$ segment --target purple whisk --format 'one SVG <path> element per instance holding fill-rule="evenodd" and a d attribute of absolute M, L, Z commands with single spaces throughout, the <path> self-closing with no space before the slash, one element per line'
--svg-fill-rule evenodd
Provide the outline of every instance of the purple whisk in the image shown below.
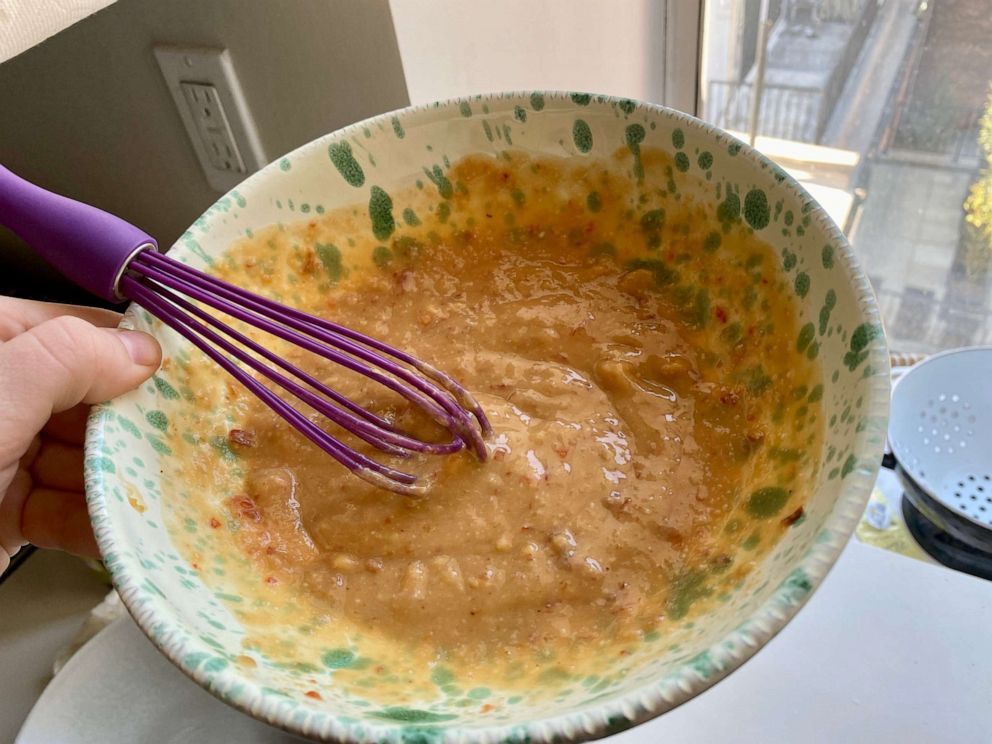
<path fill-rule="evenodd" d="M 54 194 L 21 179 L 0 165 L 0 223 L 11 229 L 69 278 L 100 297 L 115 302 L 131 299 L 192 343 L 306 437 L 356 475 L 380 487 L 404 494 L 420 494 L 427 488 L 415 475 L 387 466 L 353 448 L 318 425 L 259 379 L 282 389 L 347 432 L 384 454 L 402 458 L 414 453 L 450 454 L 467 447 L 482 461 L 488 456 L 484 439 L 492 430 L 483 410 L 468 391 L 444 372 L 380 341 L 340 325 L 277 303 L 197 270 L 158 252 L 155 241 L 137 228 L 99 209 Z M 409 401 L 450 432 L 450 441 L 432 442 L 416 438 L 293 365 L 261 343 L 226 324 L 210 310 L 236 319 L 365 377 Z"/>

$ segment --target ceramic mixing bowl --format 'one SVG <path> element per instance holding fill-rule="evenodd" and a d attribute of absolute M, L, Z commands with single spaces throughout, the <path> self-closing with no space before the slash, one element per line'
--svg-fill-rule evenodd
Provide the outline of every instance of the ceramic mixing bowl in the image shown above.
<path fill-rule="evenodd" d="M 549 681 L 555 694 L 463 689 L 457 679 L 437 680 L 434 694 L 407 706 L 378 704 L 371 675 L 366 696 L 334 686 L 334 671 L 363 657 L 361 645 L 346 652 L 332 652 L 299 667 L 262 662 L 250 667 L 238 663 L 244 630 L 229 609 L 243 598 L 211 592 L 201 577 L 243 557 L 214 554 L 205 529 L 191 522 L 201 554 L 197 564 L 183 558 L 166 531 L 167 512 L 182 505 L 162 498 L 162 470 L 172 454 L 164 436 L 190 398 L 178 364 L 168 362 L 192 352 L 142 309 L 131 306 L 124 322 L 161 338 L 166 362 L 154 378 L 135 391 L 94 409 L 86 442 L 86 487 L 96 537 L 119 592 L 139 625 L 162 652 L 194 680 L 221 699 L 262 720 L 314 739 L 365 742 L 500 742 L 579 741 L 608 735 L 663 713 L 713 685 L 754 654 L 789 621 L 823 579 L 849 538 L 874 482 L 883 449 L 889 397 L 888 360 L 874 296 L 843 235 L 807 193 L 778 166 L 725 133 L 682 113 L 634 101 L 586 94 L 518 93 L 467 98 L 402 110 L 364 121 L 309 143 L 258 172 L 207 210 L 174 245 L 170 255 L 206 271 L 234 241 L 273 223 L 306 220 L 342 205 L 368 204 L 372 187 L 397 191 L 420 179 L 427 189 L 442 183 L 449 164 L 470 153 L 497 155 L 507 148 L 579 159 L 604 158 L 628 148 L 636 168 L 642 147 L 660 148 L 672 155 L 674 187 L 709 206 L 715 219 L 739 221 L 772 246 L 781 260 L 776 269 L 794 292 L 801 316 L 793 350 L 822 366 L 823 446 L 813 457 L 823 466 L 803 516 L 736 590 L 719 598 L 713 609 L 665 633 L 648 633 L 615 673 Z M 321 700 L 307 695 L 318 681 Z"/>

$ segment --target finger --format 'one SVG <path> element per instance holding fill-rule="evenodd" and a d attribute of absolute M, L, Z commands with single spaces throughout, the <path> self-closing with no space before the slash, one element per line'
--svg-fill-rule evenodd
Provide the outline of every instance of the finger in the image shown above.
<path fill-rule="evenodd" d="M 80 318 L 96 326 L 112 328 L 117 326 L 121 318 L 121 314 L 105 309 L 75 305 L 43 302 L 5 297 L 0 297 L 0 341 L 7 341 L 34 327 L 54 318 L 67 315 Z"/>
<path fill-rule="evenodd" d="M 79 555 L 99 557 L 99 551 L 91 528 L 84 495 L 80 492 L 38 488 L 31 492 L 24 504 L 21 523 L 21 531 L 25 539 L 36 546 L 44 548 L 55 548 Z"/>
<path fill-rule="evenodd" d="M 7 477 L 9 483 L 3 496 L 0 500 L 0 553 L 5 552 L 8 556 L 12 556 L 27 542 L 21 531 L 21 517 L 24 504 L 32 488 L 32 480 L 27 471 L 22 468 L 18 468 Z"/>
<path fill-rule="evenodd" d="M 41 323 L 0 346 L 0 411 L 5 412 L 0 427 L 0 467 L 22 457 L 35 433 L 41 430 L 53 413 L 66 410 L 82 402 L 91 403 L 107 400 L 135 387 L 150 376 L 158 366 L 162 354 L 157 342 L 146 334 L 134 331 L 98 328 L 74 316 L 63 316 Z"/>
<path fill-rule="evenodd" d="M 42 442 L 41 449 L 31 465 L 30 470 L 35 486 L 63 490 L 83 492 L 84 488 L 83 469 L 83 453 L 82 448 L 51 440 Z"/>
<path fill-rule="evenodd" d="M 80 445 L 84 444 L 86 424 L 90 410 L 90 405 L 80 404 L 65 411 L 53 414 L 44 429 L 46 436 L 63 442 L 67 444 Z"/>
<path fill-rule="evenodd" d="M 36 435 L 32 440 L 25 453 L 21 458 L 18 464 L 20 467 L 30 470 L 32 464 L 40 451 L 42 443 L 40 435 Z"/>

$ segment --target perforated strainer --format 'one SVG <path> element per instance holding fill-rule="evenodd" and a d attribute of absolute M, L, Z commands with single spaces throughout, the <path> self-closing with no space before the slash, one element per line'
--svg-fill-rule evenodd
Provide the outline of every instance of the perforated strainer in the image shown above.
<path fill-rule="evenodd" d="M 992 539 L 992 347 L 975 347 L 938 354 L 914 366 L 896 384 L 893 392 L 889 432 L 890 446 L 910 498 L 926 515 L 961 539 L 987 547 Z"/>

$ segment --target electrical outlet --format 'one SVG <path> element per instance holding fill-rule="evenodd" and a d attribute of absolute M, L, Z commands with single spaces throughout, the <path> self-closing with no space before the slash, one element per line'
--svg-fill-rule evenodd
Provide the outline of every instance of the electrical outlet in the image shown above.
<path fill-rule="evenodd" d="M 227 191 L 249 174 L 267 163 L 256 128 L 227 50 L 156 46 L 153 51 L 205 176 L 210 185 L 218 191 Z"/>
<path fill-rule="evenodd" d="M 182 82 L 181 89 L 185 100 L 210 163 L 214 169 L 226 172 L 245 173 L 244 164 L 216 89 L 210 85 Z"/>

